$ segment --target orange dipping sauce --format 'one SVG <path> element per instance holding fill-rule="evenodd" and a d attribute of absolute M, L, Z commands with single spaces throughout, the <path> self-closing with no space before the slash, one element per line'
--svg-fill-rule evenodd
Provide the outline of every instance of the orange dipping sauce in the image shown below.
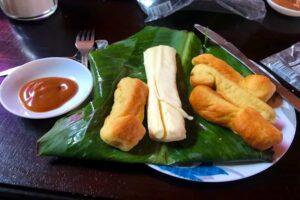
<path fill-rule="evenodd" d="M 36 112 L 44 112 L 52 110 L 58 108 L 70 99 L 75 95 L 78 89 L 78 85 L 72 80 L 66 78 L 54 77 L 49 77 L 43 78 L 33 80 L 24 84 L 21 88 L 19 92 L 19 97 L 22 103 L 28 110 Z"/>
<path fill-rule="evenodd" d="M 300 11 L 300 0 L 271 0 L 281 6 L 291 9 Z"/>

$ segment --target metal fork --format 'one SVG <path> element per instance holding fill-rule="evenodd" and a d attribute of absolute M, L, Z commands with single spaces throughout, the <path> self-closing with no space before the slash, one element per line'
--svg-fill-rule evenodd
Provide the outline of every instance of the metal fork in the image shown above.
<path fill-rule="evenodd" d="M 93 30 L 82 30 L 84 31 L 80 31 L 77 35 L 75 45 L 78 50 L 81 54 L 82 58 L 82 64 L 88 67 L 88 60 L 87 56 L 90 50 L 93 46 L 94 45 L 95 31 Z"/>
<path fill-rule="evenodd" d="M 108 45 L 108 41 L 106 40 L 95 40 L 96 45 L 96 49 L 103 49 L 107 47 Z M 6 76 L 8 75 L 18 68 L 22 66 L 22 65 L 14 67 L 1 71 L 0 73 L 0 77 L 2 76 Z M 81 59 L 81 54 L 78 50 L 74 55 L 70 57 L 65 57 L 68 58 L 78 61 L 79 63 Z"/>

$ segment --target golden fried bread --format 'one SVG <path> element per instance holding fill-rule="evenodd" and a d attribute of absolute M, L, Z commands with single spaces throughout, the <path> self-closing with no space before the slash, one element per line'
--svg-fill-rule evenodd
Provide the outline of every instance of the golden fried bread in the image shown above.
<path fill-rule="evenodd" d="M 211 54 L 202 54 L 195 57 L 192 60 L 192 64 L 194 65 L 203 64 L 208 65 L 214 68 L 221 73 L 228 79 L 232 81 L 237 83 L 241 81 L 243 78 L 243 76 L 242 76 L 229 65 L 224 61 L 216 57 Z M 194 84 L 191 81 L 192 85 Z"/>
<path fill-rule="evenodd" d="M 216 57 L 211 54 L 202 54 L 192 59 L 193 65 L 203 64 L 208 65 L 212 67 L 217 71 L 223 75 L 223 76 L 239 85 L 252 95 L 264 101 L 268 101 L 274 93 L 276 89 L 275 85 L 271 82 L 269 78 L 261 75 L 250 75 L 244 78 L 236 71 L 229 65 L 224 61 Z M 197 86 L 202 78 L 203 77 L 199 77 L 198 72 L 199 68 L 194 70 L 193 70 L 191 75 L 190 82 L 192 86 Z M 211 79 L 211 77 L 207 77 L 206 80 Z"/>
<path fill-rule="evenodd" d="M 112 110 L 110 114 L 110 117 L 115 118 L 122 116 L 128 115 L 132 115 L 136 116 L 142 121 L 144 117 L 144 109 L 146 102 L 146 101 L 148 94 L 148 87 L 145 83 L 140 80 L 135 78 L 126 77 L 122 79 L 121 79 L 117 86 L 117 89 L 115 90 L 114 97 L 114 102 L 115 102 L 112 108 Z"/>
<path fill-rule="evenodd" d="M 277 129 L 269 122 L 262 117 L 258 112 L 253 109 L 249 108 L 241 108 L 234 105 L 222 98 L 223 97 L 208 86 L 198 85 L 192 91 L 190 95 L 189 100 L 194 110 L 201 116 L 211 122 L 230 128 L 235 132 L 242 137 L 245 142 L 252 147 L 260 150 L 264 150 L 269 148 L 276 144 L 280 143 L 282 139 L 282 133 Z"/>
<path fill-rule="evenodd" d="M 104 123 L 110 123 L 102 127 L 100 133 L 101 139 L 106 143 L 110 145 L 120 149 L 124 151 L 128 151 L 131 149 L 143 138 L 146 131 L 142 123 L 138 120 L 136 116 L 131 115 L 127 115 L 125 116 L 119 117 L 113 120 L 109 120 Z"/>
<path fill-rule="evenodd" d="M 230 128 L 237 133 L 243 138 L 246 143 L 255 148 L 261 150 L 265 150 L 271 147 L 276 144 L 279 144 L 282 140 L 282 135 L 281 131 L 276 128 L 270 123 L 262 117 L 259 113 L 254 110 L 250 108 L 245 108 L 240 111 L 232 121 L 230 125 Z"/>
<path fill-rule="evenodd" d="M 148 89 L 147 85 L 138 79 L 126 77 L 121 80 L 118 84 L 114 94 L 114 103 L 110 115 L 106 118 L 103 126 L 100 131 L 100 136 L 102 140 L 108 144 L 120 149 L 124 151 L 128 151 L 134 147 L 143 137 L 146 131 L 142 123 L 144 116 L 144 109 L 146 104 L 148 93 Z"/>
<path fill-rule="evenodd" d="M 265 102 L 272 96 L 276 89 L 273 83 L 267 77 L 259 75 L 250 75 L 244 78 L 235 71 L 225 62 L 209 54 L 203 54 L 194 58 L 192 62 L 195 66 L 192 70 L 190 78 L 190 82 L 193 87 L 189 100 L 194 110 L 200 115 L 209 121 L 229 128 L 242 137 L 245 142 L 252 147 L 259 150 L 265 150 L 282 141 L 282 132 L 273 126 L 275 120 L 275 112 Z"/>
<path fill-rule="evenodd" d="M 200 115 L 209 121 L 219 124 L 223 126 L 227 126 L 239 111 L 239 108 L 230 103 L 224 99 L 216 92 L 209 87 L 202 85 L 197 85 L 192 91 L 190 95 L 189 100 L 194 110 L 195 111 Z"/>
<path fill-rule="evenodd" d="M 222 74 L 214 68 L 208 65 L 202 64 L 197 64 L 193 69 L 191 74 L 193 74 L 198 77 L 197 80 L 197 85 L 205 85 L 211 88 L 216 90 L 216 92 L 222 96 L 225 100 L 241 108 L 245 108 L 250 107 L 260 113 L 264 118 L 273 123 L 275 122 L 275 117 L 276 117 L 275 113 L 272 108 L 263 101 L 257 98 L 246 91 L 236 83 L 228 79 Z M 191 75 L 191 80 L 193 77 Z"/>
<path fill-rule="evenodd" d="M 261 75 L 248 75 L 248 76 L 242 79 L 239 83 L 240 86 L 252 95 L 266 102 L 270 99 L 275 92 L 276 91 L 276 87 L 270 80 L 270 79 L 265 76 Z"/>
<path fill-rule="evenodd" d="M 208 71 L 202 69 L 201 66 L 206 66 L 206 64 L 196 64 L 198 65 L 194 66 L 191 72 L 190 79 L 190 85 L 191 83 L 192 87 L 195 87 L 199 85 L 205 85 L 211 88 L 215 88 L 215 76 Z"/>

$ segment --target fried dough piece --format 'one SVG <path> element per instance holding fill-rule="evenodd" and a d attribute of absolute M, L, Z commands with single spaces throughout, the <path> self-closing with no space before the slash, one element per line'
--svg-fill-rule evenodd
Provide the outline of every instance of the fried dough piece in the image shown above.
<path fill-rule="evenodd" d="M 281 142 L 283 137 L 281 131 L 274 126 L 262 117 L 259 113 L 254 110 L 250 108 L 242 109 L 232 121 L 230 125 L 230 128 L 240 135 L 244 140 L 248 144 L 253 147 L 260 150 L 265 150 Z"/>
<path fill-rule="evenodd" d="M 237 84 L 229 79 L 228 79 L 216 69 L 208 65 L 202 64 L 197 64 L 193 69 L 191 73 L 191 80 L 195 76 L 197 76 L 197 85 L 205 85 L 211 88 L 216 90 L 216 92 L 220 94 L 225 100 L 239 107 L 244 108 L 250 107 L 260 113 L 264 118 L 274 124 L 276 116 L 272 108 L 263 101 L 250 94 Z"/>
<path fill-rule="evenodd" d="M 242 79 L 239 83 L 240 86 L 252 95 L 266 102 L 270 99 L 275 92 L 276 91 L 276 87 L 270 80 L 270 79 L 265 76 L 261 75 L 248 75 L 248 76 Z"/>
<path fill-rule="evenodd" d="M 208 86 L 198 85 L 192 91 L 190 95 L 189 100 L 194 110 L 201 116 L 209 121 L 229 128 L 242 137 L 245 142 L 252 147 L 259 150 L 265 150 L 281 142 L 282 138 L 282 133 L 269 122 L 262 117 L 258 112 L 251 108 L 240 108 L 223 99 L 221 95 L 220 95 L 209 87 Z"/>
<path fill-rule="evenodd" d="M 193 65 L 204 64 L 211 66 L 225 77 L 239 85 L 252 95 L 266 102 L 270 99 L 276 90 L 276 88 L 274 84 L 270 81 L 270 79 L 264 76 L 260 75 L 250 75 L 244 78 L 236 71 L 229 65 L 224 61 L 216 57 L 211 54 L 202 54 L 198 56 L 193 58 L 192 61 Z M 199 78 L 197 75 L 197 71 L 195 71 L 192 75 L 190 80 L 191 86 L 195 86 L 199 84 Z"/>
<path fill-rule="evenodd" d="M 243 76 L 241 75 L 236 71 L 229 65 L 224 61 L 218 58 L 211 54 L 202 54 L 195 57 L 192 60 L 192 64 L 194 65 L 203 64 L 208 65 L 214 68 L 221 73 L 228 79 L 236 83 L 239 83 L 243 78 Z M 197 81 L 197 77 L 195 76 L 194 78 L 195 82 L 191 80 L 191 84 L 194 85 L 198 85 L 194 83 Z"/>
<path fill-rule="evenodd" d="M 239 108 L 230 103 L 224 99 L 223 99 L 221 95 L 220 95 L 209 87 L 202 85 L 197 85 L 192 91 L 190 95 L 189 100 L 194 110 L 195 111 L 200 115 L 209 121 L 227 127 L 235 116 L 236 116 L 239 111 Z"/>
<path fill-rule="evenodd" d="M 144 109 L 146 104 L 148 93 L 148 89 L 147 85 L 138 79 L 126 77 L 122 79 L 118 84 L 114 94 L 114 104 L 111 111 L 110 115 L 106 118 L 103 126 L 100 131 L 100 136 L 103 141 L 108 144 L 124 151 L 128 151 L 134 147 L 144 136 L 146 131 L 142 123 L 144 118 Z"/>

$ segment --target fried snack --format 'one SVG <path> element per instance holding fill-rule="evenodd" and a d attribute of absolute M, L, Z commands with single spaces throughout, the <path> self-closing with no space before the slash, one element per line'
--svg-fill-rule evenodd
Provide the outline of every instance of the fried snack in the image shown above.
<path fill-rule="evenodd" d="M 191 94 L 189 100 L 194 110 L 200 115 L 207 120 L 229 128 L 242 137 L 245 142 L 252 147 L 259 150 L 265 150 L 281 142 L 282 138 L 282 133 L 277 129 L 269 122 L 262 117 L 258 112 L 253 109 L 248 107 L 244 108 L 240 108 L 223 99 L 221 95 L 216 92 L 207 86 L 199 85 L 193 89 Z"/>
<path fill-rule="evenodd" d="M 224 61 L 216 57 L 211 54 L 202 54 L 195 57 L 192 60 L 192 64 L 194 65 L 203 64 L 208 65 L 212 67 L 221 73 L 228 79 L 236 83 L 239 83 L 243 78 L 243 76 L 242 76 L 229 65 Z M 197 82 L 197 76 L 195 76 L 189 80 L 192 80 L 190 81 L 192 85 L 193 86 L 198 85 Z"/>
<path fill-rule="evenodd" d="M 267 120 L 273 123 L 275 122 L 276 115 L 272 108 L 263 101 L 250 94 L 237 84 L 229 79 L 214 68 L 208 65 L 202 64 L 197 64 L 193 69 L 191 73 L 191 79 L 197 75 L 197 85 L 205 85 L 211 88 L 216 90 L 216 92 L 220 94 L 225 100 L 239 107 L 244 108 L 250 107 L 258 112 Z"/>
<path fill-rule="evenodd" d="M 261 75 L 248 75 L 248 76 L 242 79 L 239 83 L 240 86 L 252 95 L 266 102 L 270 99 L 275 92 L 276 91 L 276 87 L 270 80 L 270 79 L 265 76 Z"/>
<path fill-rule="evenodd" d="M 262 117 L 259 113 L 254 110 L 250 108 L 242 109 L 232 121 L 230 125 L 230 128 L 240 135 L 249 145 L 259 150 L 265 150 L 281 142 L 283 137 L 281 131 L 274 126 Z"/>
<path fill-rule="evenodd" d="M 195 87 L 192 91 L 190 95 L 189 100 L 194 110 L 195 111 L 200 115 L 209 121 L 224 126 L 228 126 L 233 118 L 236 116 L 239 111 L 239 108 L 230 103 L 224 99 L 216 92 L 209 87 L 202 85 L 200 85 Z"/>
<path fill-rule="evenodd" d="M 236 71 L 229 65 L 224 61 L 216 57 L 211 54 L 202 54 L 192 59 L 193 65 L 203 64 L 208 65 L 212 67 L 221 74 L 228 79 L 234 82 L 240 86 L 246 91 L 252 95 L 264 101 L 268 101 L 274 93 L 276 89 L 275 85 L 271 82 L 269 78 L 261 75 L 250 75 L 244 78 Z M 193 87 L 200 84 L 201 81 L 197 75 L 196 70 L 191 77 L 190 82 Z"/>
<path fill-rule="evenodd" d="M 114 96 L 114 103 L 110 115 L 106 118 L 103 126 L 100 131 L 100 136 L 103 141 L 108 144 L 124 151 L 128 151 L 134 147 L 144 136 L 146 131 L 142 123 L 144 118 L 144 108 L 146 104 L 148 93 L 148 86 L 139 79 L 126 77 L 120 80 L 115 91 Z"/>

